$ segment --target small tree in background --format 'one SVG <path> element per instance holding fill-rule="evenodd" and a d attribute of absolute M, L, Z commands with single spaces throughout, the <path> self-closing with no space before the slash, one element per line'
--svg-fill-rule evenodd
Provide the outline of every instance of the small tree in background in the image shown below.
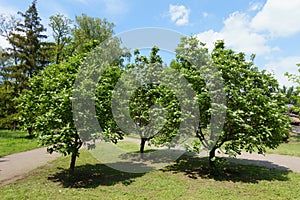
<path fill-rule="evenodd" d="M 69 19 L 64 16 L 65 15 L 59 14 L 55 14 L 57 15 L 50 16 L 50 21 L 49 25 L 51 28 L 53 33 L 53 37 L 55 41 L 55 46 L 54 44 L 55 51 L 54 49 L 55 54 L 55 58 L 54 59 L 56 64 L 60 64 L 58 63 L 65 59 L 66 53 L 65 46 L 69 43 L 71 42 L 71 38 L 70 34 L 71 32 L 71 28 L 72 20 Z"/>
<path fill-rule="evenodd" d="M 297 86 L 296 87 L 296 91 L 291 92 L 290 96 L 289 97 L 294 101 L 292 102 L 294 106 L 293 110 L 297 112 L 299 112 L 300 110 L 300 95 L 299 97 L 300 91 L 300 75 L 294 74 L 293 74 L 286 72 L 285 74 L 289 79 L 291 81 L 299 85 Z M 298 68 L 299 73 L 300 71 L 300 64 L 297 64 Z"/>
<path fill-rule="evenodd" d="M 296 105 L 298 103 L 297 98 L 298 94 L 299 96 L 299 91 L 293 86 L 286 88 L 288 87 L 284 86 L 280 89 L 280 92 L 284 94 L 286 97 L 286 104 Z"/>
<path fill-rule="evenodd" d="M 85 14 L 80 15 L 82 16 L 76 16 L 75 19 L 75 23 L 76 21 L 75 27 L 72 31 L 72 35 L 73 39 L 71 49 L 74 49 L 71 51 L 84 52 L 85 52 L 84 48 L 84 44 L 90 42 L 88 41 L 94 40 L 98 41 L 100 43 L 111 38 L 113 33 L 113 29 L 115 25 L 104 18 L 104 19 L 90 17 Z"/>

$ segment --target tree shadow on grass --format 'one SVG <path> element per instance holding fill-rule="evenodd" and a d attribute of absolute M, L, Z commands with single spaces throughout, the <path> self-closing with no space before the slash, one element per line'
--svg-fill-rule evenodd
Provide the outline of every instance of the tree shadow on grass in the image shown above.
<path fill-rule="evenodd" d="M 20 136 L 17 138 L 22 138 L 31 140 L 32 139 L 37 138 L 37 136 L 33 135 L 26 135 L 24 136 Z"/>
<path fill-rule="evenodd" d="M 144 162 L 148 162 L 152 164 L 159 163 L 170 163 L 185 153 L 186 152 L 182 150 L 172 149 L 159 149 L 155 150 L 151 149 L 149 150 L 145 150 L 142 158 L 141 155 L 139 151 L 132 152 L 121 154 L 119 157 L 120 159 L 129 161 L 130 162 L 140 162 L 140 161 Z"/>
<path fill-rule="evenodd" d="M 109 186 L 114 185 L 120 183 L 124 185 L 129 185 L 134 182 L 135 178 L 143 176 L 146 173 L 128 173 L 117 170 L 110 167 L 104 164 L 88 164 L 75 167 L 75 171 L 73 175 L 70 175 L 68 169 L 60 168 L 60 171 L 48 177 L 48 180 L 59 183 L 64 187 L 69 188 L 95 188 L 101 185 Z M 114 163 L 109 166 L 117 165 L 115 166 L 125 165 L 129 163 Z M 142 166 L 142 164 L 138 164 L 140 165 L 135 167 L 148 167 L 146 166 Z"/>
<path fill-rule="evenodd" d="M 288 181 L 289 179 L 287 175 L 290 171 L 286 168 L 270 163 L 269 162 L 269 166 L 277 167 L 283 169 L 281 170 L 273 168 L 267 168 L 262 166 L 258 166 L 248 163 L 243 163 L 242 165 L 243 159 L 239 159 L 239 164 L 232 160 L 230 162 L 225 158 L 217 158 L 216 162 L 216 166 L 214 170 L 209 167 L 208 158 L 206 157 L 202 158 L 185 155 L 178 159 L 174 165 L 168 166 L 161 170 L 165 172 L 180 173 L 184 173 L 188 177 L 192 179 L 199 179 L 197 178 L 206 179 L 213 179 L 217 181 L 227 181 L 236 182 L 253 183 L 257 183 L 264 180 L 269 181 Z M 264 163 L 256 163 L 262 165 L 269 161 L 255 161 L 258 162 L 266 162 Z"/>

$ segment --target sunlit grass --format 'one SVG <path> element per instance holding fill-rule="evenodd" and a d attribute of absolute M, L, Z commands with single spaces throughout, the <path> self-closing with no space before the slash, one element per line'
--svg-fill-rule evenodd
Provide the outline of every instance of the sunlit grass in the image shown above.
<path fill-rule="evenodd" d="M 269 149 L 268 148 L 267 153 L 274 154 L 288 155 L 293 156 L 300 156 L 300 134 L 295 134 L 291 133 L 289 139 L 287 143 L 283 143 L 279 145 L 279 147 L 273 150 L 274 149 Z"/>
<path fill-rule="evenodd" d="M 21 152 L 33 149 L 38 147 L 38 143 L 36 138 L 30 138 L 26 132 L 18 131 L 12 131 L 4 130 L 0 130 L 0 157 L 3 156 L 19 152 Z"/>
<path fill-rule="evenodd" d="M 112 169 L 101 163 L 97 160 L 86 150 L 82 150 L 76 166 L 75 172 L 72 176 L 68 174 L 69 157 L 62 157 L 52 162 L 29 173 L 24 179 L 0 188 L 1 199 L 138 199 L 248 199 L 295 199 L 299 198 L 300 178 L 300 174 L 261 167 L 249 165 L 241 165 L 225 162 L 221 158 L 215 171 L 210 169 L 206 158 L 199 158 L 186 156 L 182 156 L 178 161 L 162 169 L 140 174 L 136 173 L 126 173 Z M 127 141 L 126 143 L 119 145 L 123 148 L 128 148 L 132 150 L 136 148 L 135 144 L 130 145 Z"/>

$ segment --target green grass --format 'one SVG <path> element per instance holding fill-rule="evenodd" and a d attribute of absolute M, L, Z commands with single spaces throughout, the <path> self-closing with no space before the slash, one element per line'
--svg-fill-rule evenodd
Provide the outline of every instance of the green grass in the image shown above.
<path fill-rule="evenodd" d="M 33 149 L 38 147 L 38 143 L 36 138 L 29 138 L 27 133 L 20 131 L 16 131 L 0 130 L 0 157 L 11 154 L 19 152 L 21 152 Z"/>
<path fill-rule="evenodd" d="M 274 149 L 269 149 L 268 148 L 267 153 L 274 154 L 288 155 L 293 156 L 300 156 L 300 134 L 294 134 L 292 133 L 287 143 L 280 144 L 278 148 L 273 150 Z"/>
<path fill-rule="evenodd" d="M 158 151 L 155 150 L 155 147 L 151 147 L 146 144 L 145 149 L 143 156 L 139 152 L 139 144 L 128 141 L 119 141 L 117 145 L 110 143 L 97 143 L 96 147 L 90 151 L 91 155 L 99 160 L 116 169 L 122 170 L 128 172 L 146 172 L 161 168 L 167 165 L 174 160 L 182 155 L 184 152 L 180 150 L 168 149 L 161 149 Z M 110 152 L 108 154 L 102 152 Z"/>
<path fill-rule="evenodd" d="M 248 199 L 300 199 L 300 174 L 255 166 L 249 165 L 241 165 L 225 162 L 220 159 L 216 171 L 209 170 L 207 159 L 183 156 L 176 162 L 160 170 L 139 174 L 121 172 L 110 168 L 96 160 L 87 150 L 82 150 L 78 159 L 74 176 L 68 175 L 68 168 L 70 157 L 62 157 L 27 174 L 25 178 L 9 185 L 4 186 L 0 188 L 1 199 L 133 199 L 137 200 L 142 199 Z M 119 144 L 122 148 L 130 146 L 128 143 Z"/>

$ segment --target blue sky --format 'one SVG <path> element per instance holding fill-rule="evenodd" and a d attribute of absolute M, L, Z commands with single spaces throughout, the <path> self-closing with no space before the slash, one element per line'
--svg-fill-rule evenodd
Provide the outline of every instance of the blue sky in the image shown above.
<path fill-rule="evenodd" d="M 186 35 L 195 35 L 202 41 L 207 43 L 207 47 L 212 48 L 214 41 L 218 39 L 224 39 L 227 47 L 235 50 L 244 52 L 249 55 L 252 53 L 256 54 L 255 64 L 261 68 L 273 72 L 282 85 L 291 85 L 284 76 L 285 71 L 298 74 L 296 63 L 300 63 L 300 0 L 291 0 L 287 1 L 277 0 L 175 0 L 154 0 L 150 1 L 142 0 L 38 0 L 37 7 L 43 23 L 46 27 L 49 21 L 49 16 L 59 13 L 63 14 L 72 19 L 77 15 L 85 13 L 89 16 L 102 18 L 106 18 L 111 22 L 115 23 L 116 26 L 114 30 L 116 34 L 133 29 L 147 27 L 158 27 L 174 30 Z M 15 14 L 19 11 L 25 12 L 31 3 L 31 0 L 0 0 L 0 13 L 5 14 Z M 0 39 L 0 45 L 7 46 L 4 40 Z"/>

